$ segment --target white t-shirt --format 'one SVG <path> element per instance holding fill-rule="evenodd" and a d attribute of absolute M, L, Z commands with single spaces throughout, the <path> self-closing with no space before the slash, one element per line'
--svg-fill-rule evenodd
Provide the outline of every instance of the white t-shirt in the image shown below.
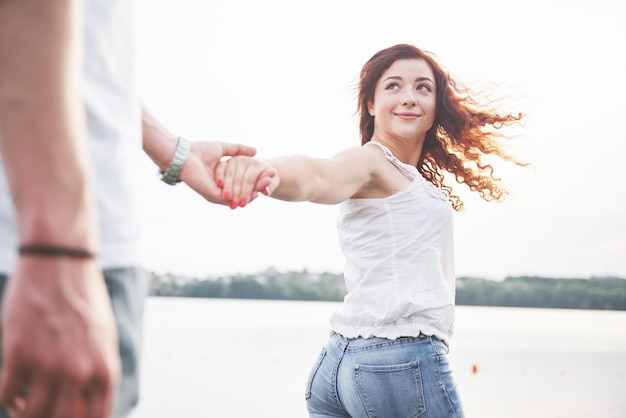
<path fill-rule="evenodd" d="M 455 290 L 453 243 L 452 209 L 445 195 L 421 176 L 415 167 L 403 163 L 395 158 L 387 148 L 378 143 L 372 142 L 383 149 L 389 161 L 412 180 L 411 184 L 399 192 L 385 198 L 369 199 L 351 199 L 341 203 L 338 221 L 338 232 L 340 244 L 346 259 L 344 278 L 348 292 L 340 310 L 331 316 L 331 329 L 349 338 L 361 337 L 366 338 L 375 337 L 393 339 L 401 337 L 415 337 L 423 334 L 437 337 L 448 344 L 453 331 Z"/>
<path fill-rule="evenodd" d="M 134 55 L 134 6 L 132 0 L 86 0 L 84 7 L 84 55 L 83 82 L 85 107 L 87 118 L 87 133 L 88 147 L 95 174 L 95 187 L 101 238 L 98 257 L 102 268 L 127 267 L 141 265 L 140 241 L 137 198 L 138 180 L 136 170 L 140 156 L 141 144 L 141 109 L 137 94 Z M 12 271 L 16 259 L 18 242 L 14 211 L 3 167 L 0 163 L 0 272 L 8 273 Z"/>

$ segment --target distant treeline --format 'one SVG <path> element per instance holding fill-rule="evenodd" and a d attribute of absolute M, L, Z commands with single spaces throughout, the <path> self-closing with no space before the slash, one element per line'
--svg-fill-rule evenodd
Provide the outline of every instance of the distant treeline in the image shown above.
<path fill-rule="evenodd" d="M 305 270 L 298 272 L 281 272 L 271 269 L 266 272 L 252 275 L 240 275 L 203 279 L 178 277 L 173 275 L 159 276 L 153 275 L 151 285 L 151 295 L 162 296 L 225 298 L 262 299 L 297 300 L 326 301 L 341 301 L 346 293 L 341 274 L 325 273 L 311 273 Z"/>
<path fill-rule="evenodd" d="M 457 280 L 457 288 L 456 301 L 458 305 L 528 307 L 612 310 L 626 310 L 626 279 L 611 277 L 595 277 L 587 279 L 573 278 L 550 278 L 521 276 L 523 277 L 508 277 L 502 281 L 495 281 L 476 278 L 462 277 Z"/>
<path fill-rule="evenodd" d="M 461 277 L 457 278 L 456 301 L 458 305 L 523 307 L 617 310 L 626 310 L 626 279 L 615 277 L 593 277 L 588 279 L 570 278 L 524 277 L 508 277 L 501 281 L 470 277 Z M 241 275 L 202 279 L 179 277 L 170 274 L 161 276 L 152 274 L 150 295 L 155 296 L 295 300 L 326 301 L 341 301 L 346 293 L 341 274 L 329 273 L 312 273 L 305 270 L 297 272 L 281 272 L 271 269 L 266 272 L 252 275 Z"/>

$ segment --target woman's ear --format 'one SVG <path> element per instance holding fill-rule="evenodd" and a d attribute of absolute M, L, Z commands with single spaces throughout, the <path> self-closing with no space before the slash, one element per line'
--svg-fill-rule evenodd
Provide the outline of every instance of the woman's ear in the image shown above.
<path fill-rule="evenodd" d="M 368 104 L 368 111 L 370 115 L 370 116 L 374 117 L 375 115 L 374 109 L 374 105 L 373 101 L 369 101 Z"/>

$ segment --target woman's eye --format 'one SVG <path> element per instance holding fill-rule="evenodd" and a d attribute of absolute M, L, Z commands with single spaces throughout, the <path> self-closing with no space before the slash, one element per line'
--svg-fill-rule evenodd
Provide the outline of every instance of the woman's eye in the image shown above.
<path fill-rule="evenodd" d="M 416 89 L 418 90 L 425 91 L 432 91 L 431 87 L 430 86 L 425 84 L 420 84 L 422 85 L 418 85 Z"/>
<path fill-rule="evenodd" d="M 385 87 L 387 88 L 385 89 L 390 90 L 394 90 L 399 88 L 399 85 L 396 83 L 391 83 Z"/>

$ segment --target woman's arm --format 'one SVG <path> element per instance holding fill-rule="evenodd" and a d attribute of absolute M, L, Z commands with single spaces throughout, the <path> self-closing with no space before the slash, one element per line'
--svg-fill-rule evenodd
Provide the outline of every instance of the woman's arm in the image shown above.
<path fill-rule="evenodd" d="M 268 163 L 276 170 L 281 180 L 279 185 L 272 193 L 272 197 L 283 200 L 292 201 L 308 201 L 323 204 L 336 204 L 352 197 L 365 186 L 369 185 L 372 179 L 371 165 L 364 162 L 366 155 L 365 149 L 361 147 L 347 149 L 328 159 L 303 156 L 290 156 L 268 159 Z"/>
<path fill-rule="evenodd" d="M 250 192 L 251 186 L 264 170 L 275 169 L 276 175 L 269 186 L 269 192 L 273 198 L 289 201 L 307 201 L 323 204 L 336 204 L 352 197 L 364 189 L 371 187 L 377 165 L 380 160 L 380 153 L 367 147 L 355 147 L 343 151 L 331 158 L 317 158 L 301 155 L 282 156 L 263 160 L 243 157 L 234 157 L 220 165 L 216 171 L 216 179 L 222 182 L 225 198 L 238 202 L 246 199 Z"/>

